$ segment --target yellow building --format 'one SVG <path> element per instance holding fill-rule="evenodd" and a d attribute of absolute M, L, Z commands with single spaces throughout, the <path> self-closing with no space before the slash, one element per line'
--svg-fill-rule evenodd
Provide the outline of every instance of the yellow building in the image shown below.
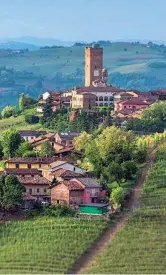
<path fill-rule="evenodd" d="M 49 164 L 55 161 L 57 159 L 54 157 L 48 157 L 43 158 L 37 157 L 28 157 L 26 158 L 12 158 L 6 161 L 6 168 L 12 169 L 16 168 L 17 169 L 38 169 L 43 167 L 44 165 Z"/>

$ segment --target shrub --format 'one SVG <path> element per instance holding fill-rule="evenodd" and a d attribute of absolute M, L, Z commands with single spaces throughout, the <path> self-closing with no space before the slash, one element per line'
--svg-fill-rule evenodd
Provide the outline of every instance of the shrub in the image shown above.
<path fill-rule="evenodd" d="M 112 191 L 110 199 L 111 202 L 116 204 L 119 205 L 119 204 L 122 205 L 124 201 L 126 195 L 126 191 L 121 187 L 116 187 L 118 188 L 114 188 Z"/>
<path fill-rule="evenodd" d="M 39 122 L 39 117 L 34 115 L 25 115 L 25 121 L 29 124 L 35 124 Z"/>
<path fill-rule="evenodd" d="M 70 216 L 74 216 L 76 212 L 74 211 L 76 210 L 73 210 L 67 207 L 68 206 L 54 205 L 55 206 L 51 205 L 53 206 L 48 205 L 50 206 L 43 206 L 43 215 L 49 216 L 51 217 L 55 217 Z"/>
<path fill-rule="evenodd" d="M 3 118 L 8 118 L 12 116 L 16 113 L 16 107 L 14 106 L 7 106 L 2 110 L 1 114 Z"/>

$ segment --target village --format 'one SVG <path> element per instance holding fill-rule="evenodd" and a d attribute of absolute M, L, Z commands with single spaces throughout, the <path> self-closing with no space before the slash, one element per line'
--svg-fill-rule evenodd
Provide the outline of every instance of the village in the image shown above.
<path fill-rule="evenodd" d="M 38 157 L 12 157 L 5 160 L 5 167 L 0 176 L 15 175 L 21 184 L 25 186 L 24 199 L 24 209 L 34 209 L 37 202 L 43 205 L 49 204 L 66 206 L 75 210 L 80 214 L 91 215 L 104 215 L 109 212 L 110 213 L 115 210 L 110 202 L 108 193 L 103 183 L 98 181 L 93 173 L 88 172 L 79 166 L 77 160 L 81 158 L 81 153 L 75 149 L 75 140 L 82 134 L 77 132 L 59 132 L 57 133 L 44 131 L 20 130 L 19 134 L 24 141 L 29 143 L 36 152 L 40 152 L 42 144 L 49 143 L 55 152 L 53 156 Z M 120 122 L 121 127 L 129 118 L 141 118 L 142 112 L 151 106 L 154 102 L 163 100 L 166 94 L 166 90 L 151 91 L 147 93 L 133 90 L 123 90 L 107 84 L 108 71 L 103 66 L 103 49 L 97 45 L 85 48 L 85 87 L 76 87 L 70 90 L 62 92 L 48 91 L 44 92 L 40 97 L 36 107 L 38 113 L 42 114 L 46 105 L 49 103 L 53 113 L 58 110 L 71 108 L 70 121 L 76 118 L 81 112 L 90 113 L 94 113 L 100 108 L 106 108 L 110 111 L 109 115 Z"/>

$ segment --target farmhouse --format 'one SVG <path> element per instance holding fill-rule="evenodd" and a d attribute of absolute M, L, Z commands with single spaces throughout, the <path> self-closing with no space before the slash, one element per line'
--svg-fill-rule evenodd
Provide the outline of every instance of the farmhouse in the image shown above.
<path fill-rule="evenodd" d="M 52 186 L 51 187 L 51 203 L 54 204 L 62 204 L 70 206 L 74 205 L 78 206 L 81 205 L 79 204 L 100 202 L 101 200 L 105 199 L 105 194 L 106 194 L 101 185 L 93 179 L 89 178 L 75 178 L 73 179 L 68 181 L 64 181 L 59 183 Z"/>

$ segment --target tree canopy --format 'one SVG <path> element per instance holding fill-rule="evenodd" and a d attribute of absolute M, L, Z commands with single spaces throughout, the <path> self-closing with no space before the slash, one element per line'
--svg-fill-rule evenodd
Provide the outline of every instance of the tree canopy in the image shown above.
<path fill-rule="evenodd" d="M 136 118 L 132 119 L 130 119 L 127 121 L 126 128 L 127 130 L 140 131 L 149 133 L 149 132 L 153 133 L 154 132 L 163 132 L 166 127 L 166 102 L 162 101 L 161 102 L 157 102 L 153 104 L 152 105 L 150 108 L 148 108 L 143 112 L 142 117 L 141 119 Z"/>
<path fill-rule="evenodd" d="M 45 157 L 50 157 L 55 155 L 55 150 L 52 146 L 49 141 L 44 141 L 46 142 L 42 143 L 40 151 L 40 156 Z"/>
<path fill-rule="evenodd" d="M 22 142 L 22 139 L 20 135 L 17 130 L 11 129 L 2 133 L 1 140 L 1 144 L 3 149 L 2 150 L 5 157 L 9 158 L 14 156 L 16 151 L 19 147 Z"/>
<path fill-rule="evenodd" d="M 6 209 L 10 209 L 15 206 L 19 204 L 23 201 L 23 192 L 25 192 L 26 191 L 24 186 L 19 182 L 16 176 L 12 175 L 9 175 L 5 177 L 0 177 L 0 207 Z"/>
<path fill-rule="evenodd" d="M 114 126 L 108 127 L 95 137 L 84 132 L 79 137 L 75 139 L 75 146 L 77 150 L 83 153 L 84 159 L 82 164 L 84 168 L 89 167 L 102 182 L 107 182 L 116 180 L 119 184 L 123 179 L 126 180 L 131 179 L 132 175 L 136 173 L 137 167 L 135 159 L 135 155 L 137 151 L 136 138 L 134 134 L 130 131 L 128 132 Z"/>

